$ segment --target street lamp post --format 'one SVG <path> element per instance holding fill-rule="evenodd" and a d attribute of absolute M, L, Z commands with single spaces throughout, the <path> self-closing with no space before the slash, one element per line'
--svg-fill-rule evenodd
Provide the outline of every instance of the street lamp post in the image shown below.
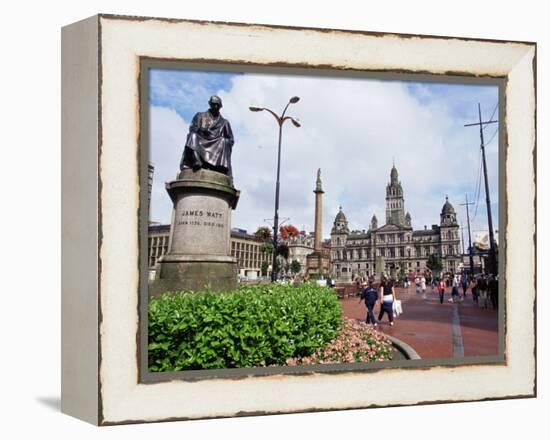
<path fill-rule="evenodd" d="M 260 107 L 249 107 L 249 110 L 255 112 L 266 111 L 273 115 L 279 126 L 278 149 L 277 174 L 276 180 L 275 203 L 274 221 L 273 242 L 273 257 L 271 279 L 273 283 L 276 279 L 276 262 L 278 242 L 278 221 L 279 199 L 280 177 L 281 141 L 282 143 L 282 128 L 285 121 L 290 120 L 294 126 L 299 127 L 301 126 L 297 120 L 289 116 L 285 116 L 287 110 L 290 104 L 295 104 L 301 99 L 297 96 L 293 96 L 288 102 L 280 116 L 268 108 Z"/>

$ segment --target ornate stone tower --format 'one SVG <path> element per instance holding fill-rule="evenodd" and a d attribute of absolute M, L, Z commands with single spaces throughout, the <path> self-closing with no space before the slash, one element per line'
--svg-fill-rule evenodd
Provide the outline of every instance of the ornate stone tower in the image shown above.
<path fill-rule="evenodd" d="M 391 170 L 390 177 L 390 182 L 386 188 L 386 224 L 405 225 L 405 218 L 404 205 L 403 190 L 401 184 L 398 179 L 398 172 L 394 165 Z"/>
<path fill-rule="evenodd" d="M 444 261 L 444 270 L 453 272 L 456 270 L 460 257 L 459 252 L 459 226 L 456 217 L 456 212 L 446 195 L 446 201 L 443 206 L 440 215 L 440 228 L 441 250 L 441 255 Z"/>
<path fill-rule="evenodd" d="M 378 228 L 378 220 L 375 214 L 374 214 L 371 220 L 370 229 L 373 230 L 379 229 Z"/>
<path fill-rule="evenodd" d="M 440 224 L 442 227 L 447 226 L 453 226 L 457 225 L 456 215 L 456 211 L 452 205 L 448 200 L 448 196 L 446 196 L 446 201 L 442 208 L 440 216 Z"/>
<path fill-rule="evenodd" d="M 409 227 L 413 227 L 412 226 L 411 216 L 409 212 L 408 211 L 405 217 L 405 226 Z"/>
<path fill-rule="evenodd" d="M 331 236 L 334 234 L 342 234 L 346 235 L 350 233 L 347 220 L 345 215 L 341 206 L 339 207 L 339 211 L 337 214 L 333 223 L 333 227 L 331 231 Z"/>
<path fill-rule="evenodd" d="M 351 272 L 349 271 L 349 267 L 346 248 L 347 238 L 350 232 L 347 220 L 341 206 L 335 218 L 331 232 L 331 270 L 338 280 L 341 281 L 347 282 L 351 280 Z"/>

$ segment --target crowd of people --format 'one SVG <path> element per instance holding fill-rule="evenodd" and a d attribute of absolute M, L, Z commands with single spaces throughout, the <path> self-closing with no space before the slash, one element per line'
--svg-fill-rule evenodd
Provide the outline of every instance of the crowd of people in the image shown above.
<path fill-rule="evenodd" d="M 414 285 L 416 295 L 421 295 L 423 299 L 427 298 L 428 289 L 433 293 L 437 292 L 440 304 L 444 303 L 446 291 L 450 288 L 451 297 L 447 301 L 455 303 L 462 303 L 470 293 L 474 302 L 481 308 L 488 309 L 489 305 L 494 309 L 498 309 L 498 276 L 483 274 L 472 276 L 465 273 L 457 274 L 447 274 L 437 277 L 428 272 L 406 276 L 398 280 L 388 277 L 382 277 L 380 281 L 375 281 L 374 277 L 365 278 L 360 276 L 355 279 L 356 293 L 360 298 L 359 302 L 364 302 L 367 309 L 366 323 L 376 327 L 386 314 L 389 324 L 393 327 L 395 315 L 401 312 L 400 302 L 396 297 L 396 288 L 400 283 L 406 290 Z M 297 286 L 311 281 L 309 275 L 307 274 L 301 277 L 297 275 L 281 282 L 287 282 Z M 335 281 L 330 276 L 323 280 L 327 287 L 335 288 Z M 377 317 L 373 310 L 379 305 Z"/>
<path fill-rule="evenodd" d="M 411 281 L 407 276 L 403 280 L 403 287 L 407 288 L 414 282 L 416 294 L 421 295 L 425 300 L 426 296 L 427 286 L 430 286 L 432 291 L 437 291 L 439 297 L 440 303 L 443 303 L 445 293 L 447 288 L 451 288 L 451 297 L 448 302 L 462 302 L 467 296 L 469 289 L 471 292 L 473 300 L 480 308 L 488 308 L 490 303 L 493 309 L 498 308 L 498 276 L 494 276 L 490 274 L 480 274 L 472 276 L 465 273 L 457 274 L 449 274 L 439 277 L 435 277 L 430 274 L 426 274 L 417 273 Z"/>
<path fill-rule="evenodd" d="M 402 282 L 403 287 L 407 289 L 414 283 L 416 293 L 426 300 L 428 287 L 433 292 L 437 292 L 440 304 L 444 303 L 446 290 L 450 288 L 451 296 L 447 301 L 455 303 L 460 303 L 464 301 L 469 293 L 479 308 L 488 309 L 489 305 L 494 309 L 498 309 L 498 276 L 483 274 L 472 276 L 465 273 L 457 274 L 449 274 L 438 277 L 427 274 L 418 273 L 413 277 L 403 277 Z M 390 325 L 394 326 L 394 315 L 398 301 L 395 293 L 396 281 L 390 278 L 382 277 L 380 284 L 376 283 L 373 277 L 366 279 L 359 276 L 356 280 L 357 292 L 367 309 L 366 323 L 377 326 L 384 316 L 387 315 Z M 374 308 L 379 303 L 379 311 L 377 319 L 375 317 Z"/>
<path fill-rule="evenodd" d="M 493 309 L 498 309 L 498 276 L 494 276 L 490 274 L 481 274 L 472 277 L 465 273 L 442 277 L 438 282 L 437 287 L 440 298 L 442 304 L 445 290 L 447 287 L 451 287 L 451 295 L 450 302 L 462 302 L 467 297 L 469 289 L 475 303 L 481 308 L 488 309 L 490 304 Z"/>

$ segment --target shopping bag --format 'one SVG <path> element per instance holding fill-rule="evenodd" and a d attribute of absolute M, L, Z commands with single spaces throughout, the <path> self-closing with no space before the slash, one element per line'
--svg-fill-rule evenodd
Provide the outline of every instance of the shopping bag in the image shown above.
<path fill-rule="evenodd" d="M 394 316 L 398 316 L 403 313 L 402 303 L 401 300 L 395 300 L 393 303 L 393 308 Z"/>

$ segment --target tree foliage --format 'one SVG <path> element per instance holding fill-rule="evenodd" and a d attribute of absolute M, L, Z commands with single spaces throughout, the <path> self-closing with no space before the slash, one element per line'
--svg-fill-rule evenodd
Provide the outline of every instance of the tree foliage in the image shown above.
<path fill-rule="evenodd" d="M 259 247 L 259 251 L 263 254 L 265 254 L 269 255 L 273 253 L 273 244 L 268 242 L 264 242 L 266 243 L 262 243 Z"/>
<path fill-rule="evenodd" d="M 443 267 L 441 260 L 441 259 L 438 255 L 432 254 L 428 256 L 428 259 L 426 265 L 429 270 L 434 271 L 441 271 Z"/>
<path fill-rule="evenodd" d="M 293 260 L 290 265 L 290 269 L 292 273 L 299 273 L 301 270 L 301 264 L 299 261 L 295 260 Z"/>
<path fill-rule="evenodd" d="M 272 234 L 272 229 L 267 226 L 260 226 L 256 231 L 254 234 L 255 237 L 263 241 L 267 242 L 273 239 Z"/>
<path fill-rule="evenodd" d="M 277 249 L 277 255 L 283 257 L 284 259 L 288 259 L 289 255 L 289 246 L 284 243 L 279 243 Z"/>

